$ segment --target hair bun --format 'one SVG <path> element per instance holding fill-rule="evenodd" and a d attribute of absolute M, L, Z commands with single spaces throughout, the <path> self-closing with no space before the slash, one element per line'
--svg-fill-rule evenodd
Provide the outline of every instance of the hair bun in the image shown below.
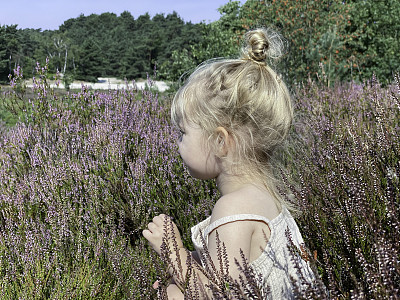
<path fill-rule="evenodd" d="M 245 45 L 242 49 L 242 59 L 246 59 L 265 64 L 267 60 L 278 60 L 283 54 L 284 48 L 284 41 L 282 37 L 276 32 L 270 29 L 262 28 L 257 29 L 253 30 L 247 32 L 244 37 L 245 41 Z"/>

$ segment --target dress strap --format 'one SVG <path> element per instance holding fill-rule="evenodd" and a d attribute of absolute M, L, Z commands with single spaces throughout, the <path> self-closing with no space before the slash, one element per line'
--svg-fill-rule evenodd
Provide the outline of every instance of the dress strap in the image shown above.
<path fill-rule="evenodd" d="M 206 228 L 204 232 L 204 236 L 207 240 L 209 234 L 214 230 L 222 225 L 238 221 L 261 221 L 265 223 L 269 228 L 270 226 L 270 222 L 266 217 L 258 215 L 250 214 L 235 214 L 237 215 L 232 215 L 223 217 L 215 221 L 208 226 Z"/>

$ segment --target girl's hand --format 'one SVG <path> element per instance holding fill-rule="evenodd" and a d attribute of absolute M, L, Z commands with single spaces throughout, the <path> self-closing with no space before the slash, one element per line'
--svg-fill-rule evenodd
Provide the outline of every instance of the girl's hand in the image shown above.
<path fill-rule="evenodd" d="M 178 286 L 172 283 L 167 287 L 167 293 L 168 299 L 184 299 L 184 297 L 181 290 L 180 290 Z M 159 281 L 158 280 L 154 282 L 153 287 L 154 289 L 158 289 L 160 285 Z M 160 300 L 161 298 L 159 294 L 159 292 L 157 295 Z"/>
<path fill-rule="evenodd" d="M 183 247 L 183 245 L 179 231 L 176 226 L 172 221 L 170 217 L 163 214 L 161 214 L 153 218 L 153 222 L 150 222 L 147 227 L 148 229 L 143 230 L 142 235 L 147 239 L 154 250 L 160 255 L 161 253 L 161 246 L 164 240 L 171 251 L 173 251 L 174 247 L 174 239 L 178 247 L 178 249 Z"/>

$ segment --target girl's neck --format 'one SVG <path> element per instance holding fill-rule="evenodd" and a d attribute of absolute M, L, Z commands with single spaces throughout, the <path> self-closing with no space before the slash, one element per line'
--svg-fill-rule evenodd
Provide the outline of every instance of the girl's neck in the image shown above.
<path fill-rule="evenodd" d="M 235 192 L 249 185 L 258 186 L 258 184 L 253 180 L 248 179 L 250 178 L 240 178 L 237 176 L 232 175 L 224 173 L 221 173 L 216 179 L 217 188 L 222 196 Z"/>

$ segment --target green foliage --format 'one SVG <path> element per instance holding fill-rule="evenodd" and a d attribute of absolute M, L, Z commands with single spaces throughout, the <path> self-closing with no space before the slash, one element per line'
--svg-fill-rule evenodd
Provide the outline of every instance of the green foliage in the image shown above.
<path fill-rule="evenodd" d="M 148 74 L 152 74 L 156 66 L 170 62 L 173 50 L 188 48 L 190 43 L 196 43 L 200 37 L 195 25 L 184 22 L 175 12 L 166 16 L 159 14 L 151 18 L 149 14 L 141 15 L 136 21 L 129 12 L 124 12 L 118 17 L 114 14 L 107 13 L 99 15 L 81 16 L 76 19 L 67 20 L 60 28 L 60 33 L 69 40 L 72 45 L 77 45 L 73 53 L 69 57 L 74 57 L 74 63 L 69 62 L 67 68 L 79 78 L 93 79 L 101 75 L 132 79 L 146 78 Z M 91 41 L 82 38 L 90 35 Z"/>
<path fill-rule="evenodd" d="M 398 36 L 400 29 L 400 2 L 392 0 L 388 1 L 348 1 L 248 0 L 242 4 L 238 1 L 229 1 L 218 9 L 222 16 L 216 22 L 195 24 L 186 23 L 174 12 L 168 15 L 158 14 L 151 18 L 149 14 L 142 15 L 135 19 L 127 10 L 119 16 L 112 13 L 94 14 L 67 20 L 56 31 L 44 31 L 32 29 L 17 30 L 16 25 L 0 27 L 0 81 L 5 82 L 8 76 L 17 65 L 23 66 L 27 74 L 35 74 L 34 65 L 36 61 L 43 63 L 49 56 L 49 70 L 54 73 L 58 72 L 71 74 L 77 78 L 95 81 L 99 75 L 131 79 L 145 78 L 157 69 L 159 78 L 175 81 L 183 74 L 204 61 L 214 58 L 237 56 L 240 38 L 246 30 L 259 26 L 275 27 L 288 40 L 288 53 L 277 67 L 289 83 L 302 82 L 311 78 L 331 86 L 334 82 L 354 80 L 360 81 L 371 78 L 374 73 L 380 81 L 386 83 L 393 73 L 400 69 L 400 40 Z"/>
<path fill-rule="evenodd" d="M 272 27 L 281 32 L 288 42 L 288 51 L 278 68 L 289 83 L 303 82 L 309 78 L 322 82 L 329 86 L 336 82 L 351 80 L 356 80 L 360 81 L 371 77 L 374 72 L 381 82 L 386 82 L 393 72 L 399 69 L 400 59 L 400 40 L 398 36 L 400 20 L 400 5 L 398 1 L 336 1 L 300 1 L 292 0 L 278 1 L 248 0 L 241 7 L 239 2 L 231 1 L 220 8 L 221 16 L 220 20 L 207 24 L 202 24 L 203 40 L 184 51 L 175 51 L 172 64 L 161 66 L 164 76 L 175 81 L 183 73 L 193 68 L 202 62 L 215 57 L 229 57 L 237 54 L 240 38 L 246 30 L 260 26 Z"/>
<path fill-rule="evenodd" d="M 36 61 L 44 64 L 47 57 L 49 58 L 49 70 L 53 73 L 59 72 L 72 74 L 77 79 L 96 81 L 99 76 L 111 76 L 130 79 L 146 78 L 148 74 L 152 74 L 157 66 L 170 63 L 173 51 L 181 51 L 200 41 L 201 37 L 198 24 L 186 23 L 174 12 L 168 15 L 158 14 L 152 18 L 147 14 L 140 16 L 136 21 L 129 12 L 125 11 L 119 16 L 112 13 L 94 14 L 87 16 L 81 15 L 77 18 L 67 20 L 56 31 L 44 31 L 29 29 L 17 30 L 15 26 L 0 26 L 0 81 L 6 82 L 9 75 L 18 64 L 24 68 L 28 74 L 34 74 Z"/>
<path fill-rule="evenodd" d="M 380 81 L 387 83 L 394 73 L 400 71 L 400 2 L 395 0 L 383 1 L 371 1 L 351 1 L 352 5 L 351 16 L 350 21 L 346 29 L 350 36 L 346 46 L 351 50 L 351 58 L 356 69 L 352 72 L 359 72 L 359 79 L 371 78 L 374 73 Z"/>
<path fill-rule="evenodd" d="M 355 80 L 359 81 L 371 78 L 372 74 L 376 74 L 378 79 L 382 82 L 387 82 L 395 70 L 399 70 L 400 62 L 400 42 L 398 36 L 400 20 L 400 1 L 375 1 L 371 0 L 361 1 L 304 1 L 290 0 L 280 1 L 248 0 L 240 9 L 240 14 L 239 18 L 244 29 L 253 28 L 259 26 L 272 26 L 280 30 L 289 43 L 289 51 L 280 68 L 289 82 L 303 82 L 309 78 L 316 79 L 320 82 L 325 82 L 329 87 L 333 82 Z"/>
<path fill-rule="evenodd" d="M 10 85 L 12 90 L 8 89 L 3 93 L 0 99 L 0 119 L 4 122 L 9 126 L 15 125 L 20 118 L 24 120 L 28 117 L 30 105 L 28 103 L 27 99 L 24 97 L 26 92 L 26 85 L 24 79 L 22 68 L 18 67 L 13 71 L 13 75 L 9 74 Z"/>
<path fill-rule="evenodd" d="M 92 38 L 88 38 L 83 44 L 80 50 L 80 58 L 77 72 L 76 73 L 76 78 L 78 79 L 85 80 L 93 82 L 97 82 L 97 78 L 103 75 L 103 65 L 104 61 L 102 61 L 102 50 L 95 40 Z"/>
<path fill-rule="evenodd" d="M 8 26 L 6 25 L 4 26 L 0 26 L 0 82 L 4 82 L 8 79 L 8 75 L 12 72 L 12 68 L 16 67 L 17 64 L 19 64 L 19 56 L 18 49 L 19 43 L 19 38 L 17 34 L 17 28 L 16 30 L 17 25 L 12 25 Z"/>
<path fill-rule="evenodd" d="M 178 79 L 184 73 L 193 69 L 198 65 L 203 62 L 213 58 L 224 57 L 234 57 L 238 56 L 239 44 L 238 34 L 241 28 L 238 20 L 240 5 L 240 1 L 230 1 L 219 9 L 222 16 L 219 20 L 208 24 L 201 23 L 199 26 L 201 31 L 202 39 L 198 43 L 190 45 L 189 49 L 177 50 L 173 51 L 172 56 L 172 62 L 166 62 L 160 66 L 160 74 L 167 79 L 173 81 Z"/>
<path fill-rule="evenodd" d="M 345 28 L 349 16 L 350 5 L 342 1 L 298 1 L 294 0 L 276 1 L 270 1 L 248 0 L 241 8 L 241 14 L 242 26 L 246 29 L 261 26 L 272 26 L 278 29 L 289 42 L 289 50 L 280 68 L 289 82 L 294 83 L 303 81 L 310 77 L 314 79 L 323 76 L 328 84 L 345 79 L 346 75 L 344 68 L 344 62 L 347 56 L 344 44 L 347 39 Z"/>
<path fill-rule="evenodd" d="M 71 84 L 74 80 L 74 76 L 68 73 L 64 73 L 62 79 L 62 81 L 66 90 L 68 91 L 70 90 L 70 86 Z"/>
<path fill-rule="evenodd" d="M 7 110 L 4 110 L 4 104 L 3 104 L 1 105 L 0 106 L 0 131 L 7 127 L 13 127 L 18 121 L 18 116 L 16 116 Z M 3 98 L 3 101 L 8 102 L 10 101 L 6 98 Z"/>

